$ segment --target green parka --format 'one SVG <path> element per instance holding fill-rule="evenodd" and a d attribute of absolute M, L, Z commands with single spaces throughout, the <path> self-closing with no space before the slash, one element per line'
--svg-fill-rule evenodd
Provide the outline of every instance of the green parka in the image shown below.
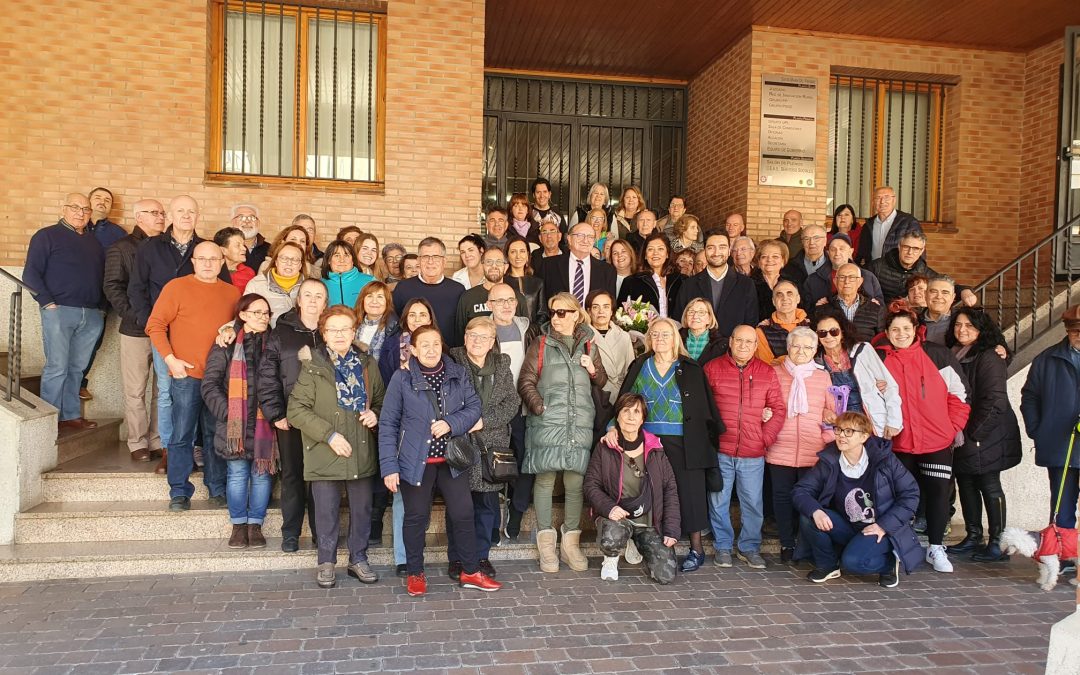
<path fill-rule="evenodd" d="M 287 418 L 290 425 L 301 431 L 304 449 L 304 481 L 325 480 L 350 480 L 375 476 L 378 472 L 377 436 L 374 429 L 368 429 L 360 423 L 355 412 L 343 408 L 338 405 L 334 368 L 324 351 L 304 347 L 299 351 L 300 371 L 288 401 Z M 376 362 L 365 354 L 360 354 L 364 372 L 364 382 L 370 409 L 380 415 L 385 390 Z M 342 457 L 333 452 L 328 442 L 334 432 L 341 433 L 353 449 L 350 457 Z"/>
<path fill-rule="evenodd" d="M 594 336 L 593 329 L 582 323 L 574 331 L 571 350 L 549 326 L 544 328 L 545 340 L 533 340 L 527 352 L 519 375 L 518 390 L 527 411 L 526 449 L 522 469 L 523 473 L 534 474 L 556 471 L 570 471 L 582 474 L 586 473 L 593 442 L 593 425 L 595 410 L 590 389 L 593 385 L 603 387 L 608 379 L 598 350 L 590 342 Z M 587 346 L 596 374 L 591 378 L 580 362 Z M 544 346 L 543 364 L 538 373 L 541 342 Z"/>

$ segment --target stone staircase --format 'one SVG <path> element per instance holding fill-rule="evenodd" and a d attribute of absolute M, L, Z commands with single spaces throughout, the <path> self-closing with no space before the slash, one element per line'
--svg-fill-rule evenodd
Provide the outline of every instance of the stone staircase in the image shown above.
<path fill-rule="evenodd" d="M 44 502 L 15 516 L 15 544 L 0 547 L 0 582 L 69 578 L 80 578 L 251 570 L 314 569 L 317 556 L 305 523 L 300 551 L 289 555 L 280 551 L 281 514 L 277 506 L 277 487 L 263 528 L 269 544 L 262 550 L 232 550 L 225 545 L 230 528 L 227 510 L 211 507 L 199 473 L 192 476 L 196 489 L 190 512 L 168 512 L 168 490 L 165 477 L 152 472 L 157 462 L 135 463 L 130 460 L 126 446 L 116 440 L 119 420 L 107 420 L 99 428 L 60 438 L 59 444 L 64 460 L 55 470 L 43 474 Z M 442 503 L 435 502 L 428 534 L 427 560 L 433 569 L 446 562 L 445 517 Z M 393 566 L 391 511 L 385 513 L 383 543 L 368 550 L 370 561 L 385 570 Z M 490 556 L 493 561 L 536 559 L 536 548 L 530 543 L 493 547 Z M 591 557 L 600 557 L 590 523 L 585 523 L 584 550 Z M 531 508 L 523 520 L 522 542 L 531 542 L 536 519 Z M 555 503 L 555 522 L 562 521 L 561 503 Z M 764 548 L 767 553 L 777 551 L 775 539 Z M 339 551 L 339 561 L 348 560 L 346 551 Z M 347 522 L 347 512 L 343 509 L 343 524 Z"/>

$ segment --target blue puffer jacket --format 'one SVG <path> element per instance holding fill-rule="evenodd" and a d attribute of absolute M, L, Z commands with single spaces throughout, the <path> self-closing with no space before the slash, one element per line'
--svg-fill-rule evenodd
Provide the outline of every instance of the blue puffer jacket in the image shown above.
<path fill-rule="evenodd" d="M 1073 364 L 1067 337 L 1061 343 L 1049 348 L 1037 356 L 1032 363 L 1025 383 L 1022 388 L 1020 409 L 1024 420 L 1027 434 L 1035 443 L 1036 452 L 1035 459 L 1036 465 L 1043 467 L 1064 468 L 1071 433 L 1080 414 L 1080 372 Z M 1074 447 L 1069 467 L 1080 468 L 1080 441 Z"/>
<path fill-rule="evenodd" d="M 418 486 L 421 482 L 428 454 L 432 423 L 436 418 L 436 412 L 427 392 L 431 387 L 421 373 L 416 358 L 411 358 L 408 371 L 399 370 L 394 373 L 386 392 L 379 422 L 379 442 L 380 470 L 383 477 L 398 473 L 402 481 Z M 481 402 L 464 368 L 445 355 L 441 358 L 447 373 L 442 386 L 442 395 L 447 414 L 443 416 L 451 428 L 451 436 L 459 436 L 468 432 L 481 417 Z M 463 472 L 451 469 L 454 477 Z"/>
<path fill-rule="evenodd" d="M 868 470 L 874 475 L 873 499 L 875 503 L 876 521 L 885 531 L 906 572 L 910 575 L 924 560 L 924 552 L 911 525 L 911 521 L 918 506 L 920 496 L 918 483 L 894 455 L 890 441 L 870 436 L 863 447 L 869 458 Z M 819 453 L 817 463 L 792 489 L 792 500 L 799 513 L 811 519 L 816 510 L 830 508 L 840 474 L 839 460 L 840 453 L 834 441 Z"/>

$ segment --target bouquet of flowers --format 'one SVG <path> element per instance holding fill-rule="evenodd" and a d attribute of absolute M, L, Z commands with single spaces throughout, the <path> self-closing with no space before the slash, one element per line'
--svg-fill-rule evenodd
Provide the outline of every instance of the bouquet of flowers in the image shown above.
<path fill-rule="evenodd" d="M 645 301 L 639 296 L 636 300 L 628 299 L 617 309 L 614 317 L 616 322 L 620 327 L 629 332 L 643 335 L 648 329 L 650 323 L 660 315 L 650 303 Z"/>

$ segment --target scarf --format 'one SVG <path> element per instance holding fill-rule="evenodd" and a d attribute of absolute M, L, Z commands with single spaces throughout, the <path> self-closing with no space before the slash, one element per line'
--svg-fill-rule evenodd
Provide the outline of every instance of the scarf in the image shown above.
<path fill-rule="evenodd" d="M 793 379 L 788 400 L 788 408 L 787 417 L 792 418 L 808 412 L 808 399 L 805 380 L 811 376 L 818 367 L 816 363 L 812 361 L 800 366 L 794 365 L 790 358 L 784 358 L 783 362 L 784 366 Z"/>
<path fill-rule="evenodd" d="M 494 351 L 490 351 L 485 358 L 484 366 L 478 367 L 465 353 L 465 360 L 469 368 L 469 371 L 481 402 L 482 408 L 486 409 L 492 393 L 493 389 L 495 370 L 495 355 Z"/>
<path fill-rule="evenodd" d="M 289 293 L 294 286 L 301 281 L 302 275 L 299 273 L 291 277 L 284 277 L 280 276 L 271 268 L 270 273 L 273 280 L 285 293 Z"/>
<path fill-rule="evenodd" d="M 524 221 L 512 220 L 511 226 L 518 235 L 522 237 L 526 237 L 532 225 L 531 221 L 527 220 Z"/>
<path fill-rule="evenodd" d="M 406 369 L 411 355 L 409 348 L 411 344 L 410 336 L 410 332 L 404 330 L 400 333 L 399 340 L 399 368 Z"/>
<path fill-rule="evenodd" d="M 245 351 L 245 331 L 241 328 L 237 333 L 232 357 L 229 364 L 227 385 L 228 401 L 226 427 L 226 444 L 228 457 L 241 457 L 245 455 L 244 438 L 248 420 L 249 410 L 248 366 Z M 256 413 L 253 455 L 255 472 L 261 474 L 276 473 L 278 462 L 278 454 L 275 434 L 269 421 L 264 417 L 260 406 L 255 405 Z"/>
<path fill-rule="evenodd" d="M 351 348 L 344 356 L 340 356 L 328 347 L 327 351 L 334 369 L 335 382 L 338 405 L 344 409 L 356 412 L 361 412 L 367 409 L 367 396 L 362 363 L 355 349 Z"/>

